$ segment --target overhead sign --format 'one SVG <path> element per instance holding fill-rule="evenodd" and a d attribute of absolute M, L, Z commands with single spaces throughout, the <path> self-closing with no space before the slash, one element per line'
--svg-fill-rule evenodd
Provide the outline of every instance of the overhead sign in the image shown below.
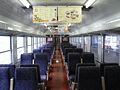
<path fill-rule="evenodd" d="M 81 6 L 33 6 L 33 22 L 36 23 L 44 22 L 48 23 L 46 22 L 51 23 L 55 23 L 53 22 L 57 23 L 61 22 L 62 23 L 80 23 L 82 20 L 82 15 Z"/>
<path fill-rule="evenodd" d="M 33 6 L 33 21 L 34 23 L 45 22 L 56 22 L 57 20 L 57 7 L 49 6 L 50 7 L 46 6 Z"/>
<path fill-rule="evenodd" d="M 60 22 L 71 23 L 80 23 L 82 20 L 82 13 L 81 9 L 82 11 L 81 6 L 59 6 L 58 11 L 58 19 Z"/>

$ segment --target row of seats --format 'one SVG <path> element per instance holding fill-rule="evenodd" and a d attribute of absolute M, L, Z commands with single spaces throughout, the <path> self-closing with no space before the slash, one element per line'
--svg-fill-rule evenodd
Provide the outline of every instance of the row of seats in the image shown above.
<path fill-rule="evenodd" d="M 53 45 L 52 44 L 50 45 L 51 44 L 47 45 L 49 44 L 45 45 L 41 48 L 41 52 L 42 53 L 38 52 L 40 53 L 36 52 L 40 50 L 40 49 L 36 50 L 33 50 L 33 53 L 25 53 L 21 55 L 20 67 L 19 65 L 19 67 L 15 67 L 15 65 L 4 64 L 0 65 L 0 90 L 38 90 L 39 88 L 38 82 L 39 83 L 40 83 L 44 80 L 46 79 L 46 73 L 49 59 L 47 58 L 51 58 L 48 56 L 51 56 L 53 48 Z"/>
<path fill-rule="evenodd" d="M 49 56 L 48 57 L 50 63 L 51 56 L 53 52 L 53 48 L 52 47 L 50 48 L 44 48 L 44 47 L 40 49 L 34 49 L 33 51 L 33 55 L 35 55 L 37 53 L 45 53 Z"/>
<path fill-rule="evenodd" d="M 19 63 L 25 65 L 32 64 L 30 65 L 34 64 L 38 64 L 40 68 L 39 71 L 40 69 L 40 74 L 42 78 L 42 79 L 46 79 L 44 77 L 46 74 L 47 69 L 48 65 L 48 57 L 46 53 L 39 53 L 35 54 L 35 57 L 33 61 L 33 54 L 29 53 L 25 53 L 21 55 L 21 63 Z M 35 61 L 34 62 L 34 63 L 31 62 Z"/>
<path fill-rule="evenodd" d="M 43 81 L 45 78 L 48 65 L 48 64 L 50 61 L 50 59 L 52 54 L 52 50 L 50 49 L 53 49 L 53 45 L 52 44 L 48 44 L 46 45 L 45 45 L 41 48 L 42 52 L 37 52 L 41 50 L 39 49 L 37 49 L 33 50 L 33 53 L 27 53 L 21 54 L 21 59 L 20 64 L 24 65 L 23 64 L 25 65 L 32 64 L 30 65 L 34 64 L 38 64 L 39 66 L 39 68 L 40 72 L 39 70 L 41 78 Z"/>
<path fill-rule="evenodd" d="M 82 55 L 79 53 L 69 53 L 68 58 L 68 64 L 67 62 L 69 74 L 71 80 L 74 81 L 76 68 L 77 64 L 82 63 L 85 64 L 83 65 L 87 65 L 88 64 L 89 66 L 90 62 L 93 66 L 94 65 L 96 64 L 92 63 L 94 60 L 94 55 L 90 53 L 85 53 L 84 57 L 85 56 L 82 61 L 82 58 L 81 60 Z M 89 60 L 89 63 L 84 63 L 86 62 L 83 63 L 84 60 L 85 61 L 88 62 Z"/>
<path fill-rule="evenodd" d="M 74 62 L 76 61 L 73 62 L 68 64 L 68 68 L 70 80 L 72 81 L 76 81 L 77 80 L 78 68 L 80 66 L 96 66 L 96 64 L 92 63 L 82 63 L 82 64 L 78 62 Z M 104 75 L 104 70 L 106 69 L 103 69 L 107 66 L 118 66 L 118 64 L 116 63 L 101 63 L 99 67 L 100 69 L 100 76 L 103 77 Z"/>
<path fill-rule="evenodd" d="M 39 49 L 35 49 L 34 48 L 33 53 L 25 53 L 21 54 L 21 62 L 19 63 L 24 64 L 33 64 L 33 59 L 34 59 L 36 54 L 39 53 L 45 53 L 44 56 L 46 54 L 48 58 L 49 63 L 50 61 L 52 53 L 51 50 L 52 49 L 46 48 L 45 49 L 44 48 L 42 52 L 39 52 Z"/>
<path fill-rule="evenodd" d="M 100 83 L 101 85 L 101 77 L 105 77 L 105 85 L 106 90 L 120 90 L 119 85 L 118 86 L 119 81 L 116 82 L 116 80 L 118 79 L 114 80 L 113 79 L 114 83 L 118 83 L 116 84 L 108 85 L 106 81 L 110 84 L 111 82 L 108 82 L 111 80 L 112 82 L 112 76 L 113 75 L 107 74 L 110 75 L 110 76 L 108 76 L 107 75 L 106 66 L 117 66 L 119 65 L 115 63 L 105 64 L 104 63 L 100 64 L 100 67 L 96 67 L 96 65 L 94 63 L 94 54 L 93 54 L 89 52 L 83 52 L 79 50 L 79 52 L 75 51 L 76 48 L 77 50 L 77 48 L 68 43 L 65 43 L 61 45 L 63 53 L 65 57 L 65 59 L 68 64 L 69 75 L 71 80 L 79 83 L 77 89 L 80 90 L 102 90 Z M 82 65 L 78 63 L 83 63 L 82 66 L 93 66 L 90 68 L 91 67 L 82 68 L 78 69 L 80 68 L 78 67 Z M 99 77 L 99 79 L 97 78 L 96 80 L 92 79 L 90 79 L 94 77 L 95 74 L 95 77 Z M 99 81 L 98 84 L 99 86 L 96 85 L 97 82 L 93 82 L 95 81 Z M 109 68 L 110 71 L 112 72 L 112 69 Z M 118 72 L 118 70 L 115 70 L 115 72 Z M 82 80 L 84 79 L 85 79 L 83 83 Z M 111 78 L 107 79 L 109 77 L 110 77 L 111 75 L 111 77 Z M 89 83 L 86 81 L 90 81 Z M 93 74 L 91 77 L 92 72 Z M 114 89 L 112 88 L 113 86 L 114 88 Z M 90 63 L 92 64 L 89 64 Z M 94 67 L 96 68 L 93 68 Z M 94 73 L 95 72 L 97 73 Z"/>
<path fill-rule="evenodd" d="M 38 87 L 39 79 L 38 81 L 37 69 L 34 67 L 19 67 L 15 68 L 14 75 L 14 76 L 12 79 L 10 75 L 10 69 L 12 68 L 5 66 L 7 67 L 0 66 L 0 90 L 36 90 L 40 89 Z M 14 80 L 14 82 L 11 82 L 11 80 Z"/>
<path fill-rule="evenodd" d="M 90 52 L 83 52 L 83 49 L 81 48 L 66 48 L 64 52 L 65 52 L 65 56 L 64 54 L 65 58 L 65 61 L 68 62 L 69 58 L 75 56 L 75 53 L 79 53 L 79 57 L 78 57 L 82 64 L 83 63 L 94 63 L 94 54 Z"/>
<path fill-rule="evenodd" d="M 118 64 L 114 63 L 104 63 L 100 65 L 102 67 L 97 66 L 94 64 L 77 64 L 76 67 L 75 77 L 74 82 L 77 83 L 77 90 L 120 90 L 120 68 Z"/>
<path fill-rule="evenodd" d="M 73 44 L 67 43 L 61 43 L 61 47 L 63 52 L 63 55 L 65 55 L 65 48 L 76 48 L 76 46 L 71 45 Z"/>
<path fill-rule="evenodd" d="M 79 53 L 79 57 L 78 57 L 79 59 L 82 63 L 94 63 L 95 61 L 94 61 L 94 54 L 90 52 L 83 52 L 83 49 L 82 48 L 76 48 L 76 46 L 73 46 L 72 44 L 69 43 L 63 43 L 61 44 L 62 50 L 63 51 L 63 54 L 65 58 L 65 62 L 68 62 L 69 57 L 70 58 L 70 55 L 71 55 L 71 57 L 76 55 L 74 53 Z M 73 53 L 73 54 L 72 53 Z"/>

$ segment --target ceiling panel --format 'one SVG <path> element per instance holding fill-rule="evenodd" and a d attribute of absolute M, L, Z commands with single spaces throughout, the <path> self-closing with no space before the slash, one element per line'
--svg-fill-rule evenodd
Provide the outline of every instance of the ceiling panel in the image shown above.
<path fill-rule="evenodd" d="M 32 5 L 55 5 L 53 6 L 58 5 L 56 6 L 61 5 L 80 5 L 84 4 L 86 0 L 28 0 L 30 1 Z"/>
<path fill-rule="evenodd" d="M 108 25 L 104 24 L 112 20 L 119 19 L 120 19 L 120 0 L 98 0 L 93 4 L 93 8 L 89 11 L 83 11 L 83 19 L 81 23 L 79 24 L 75 24 L 71 26 L 70 27 L 71 32 L 73 32 L 77 31 L 77 33 L 76 34 L 85 32 L 85 33 L 89 31 L 91 32 L 93 30 L 99 31 L 102 28 L 98 28 L 98 26 L 103 27 L 104 30 L 111 25 L 112 26 L 118 25 L 115 23 L 116 24 L 111 23 L 111 24 L 107 26 Z M 0 15 L 8 18 L 19 22 L 23 24 L 31 26 L 36 28 L 36 29 L 44 32 L 44 25 L 37 24 L 33 24 L 32 21 L 32 10 L 28 11 L 28 9 L 24 10 L 22 7 L 23 5 L 18 1 L 20 0 L 0 0 Z M 74 6 L 75 5 L 82 5 L 84 4 L 86 0 L 28 0 L 30 1 L 32 5 L 49 5 L 54 6 L 63 5 L 67 6 L 68 5 Z M 53 24 L 47 24 L 50 25 L 55 25 Z M 49 31 L 45 31 L 48 33 L 49 33 Z M 102 26 L 100 25 L 103 24 Z M 6 21 L 8 21 L 7 19 Z M 95 27 L 96 25 L 96 29 Z M 60 24 L 61 26 L 61 23 Z"/>

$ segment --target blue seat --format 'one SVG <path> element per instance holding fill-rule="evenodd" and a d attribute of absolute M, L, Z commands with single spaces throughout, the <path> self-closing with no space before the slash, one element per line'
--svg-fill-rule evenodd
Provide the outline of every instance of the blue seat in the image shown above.
<path fill-rule="evenodd" d="M 42 52 L 45 53 L 43 52 L 48 53 L 51 55 L 52 53 L 50 48 L 44 48 Z"/>
<path fill-rule="evenodd" d="M 81 48 L 74 48 L 73 51 L 74 52 L 82 54 L 83 53 L 83 49 Z"/>
<path fill-rule="evenodd" d="M 105 80 L 105 90 L 120 90 L 120 67 L 118 66 L 108 66 L 106 67 L 105 68 L 105 72 L 104 76 Z"/>
<path fill-rule="evenodd" d="M 78 53 L 82 54 L 83 50 L 82 48 L 65 48 L 64 54 L 65 56 L 65 62 L 69 61 L 68 60 L 68 54 L 71 53 Z"/>
<path fill-rule="evenodd" d="M 36 72 L 37 72 L 36 68 L 30 67 L 19 67 L 21 68 L 16 68 L 15 75 L 15 83 L 14 90 L 38 90 L 37 87 L 38 79 L 37 81 L 37 76 Z"/>
<path fill-rule="evenodd" d="M 101 62 L 100 67 L 101 76 L 104 76 L 104 68 L 108 66 L 118 66 L 118 64 L 116 63 L 102 63 Z"/>
<path fill-rule="evenodd" d="M 71 80 L 74 81 L 75 77 L 76 64 L 79 63 L 81 63 L 81 54 L 77 53 L 69 53 L 68 56 L 68 65 L 69 75 Z"/>
<path fill-rule="evenodd" d="M 78 86 L 77 90 L 102 90 L 102 86 L 101 82 L 100 71 L 99 67 L 89 66 L 91 67 L 79 67 L 78 72 Z"/>
<path fill-rule="evenodd" d="M 48 61 L 50 62 L 51 57 L 52 53 L 50 48 L 44 48 L 42 52 L 45 53 L 49 54 L 48 55 Z"/>
<path fill-rule="evenodd" d="M 5 67 L 0 67 L 0 90 L 10 90 L 10 81 L 9 68 Z"/>
<path fill-rule="evenodd" d="M 40 53 L 42 51 L 39 49 L 34 49 L 33 51 L 34 55 L 36 53 Z"/>
<path fill-rule="evenodd" d="M 93 66 L 97 66 L 93 63 L 78 63 L 76 64 L 75 77 L 75 82 L 77 82 L 78 78 L 78 68 L 81 67 Z"/>
<path fill-rule="evenodd" d="M 48 47 L 44 47 L 44 49 L 50 49 L 52 53 L 53 51 L 53 46 L 46 46 Z"/>
<path fill-rule="evenodd" d="M 22 54 L 21 55 L 21 60 L 20 64 L 32 64 L 32 59 L 33 61 L 34 57 L 33 53 L 24 53 Z"/>
<path fill-rule="evenodd" d="M 15 69 L 15 65 L 9 64 L 0 64 L 0 67 L 8 67 L 10 72 L 10 78 L 14 77 Z"/>
<path fill-rule="evenodd" d="M 40 68 L 38 64 L 29 64 L 27 65 L 20 65 L 20 67 L 35 67 L 37 70 L 37 74 L 38 78 L 37 76 L 38 79 L 39 84 L 41 81 L 40 72 Z"/>
<path fill-rule="evenodd" d="M 65 48 L 64 53 L 65 58 L 65 62 L 68 62 L 68 53 L 72 53 L 73 52 L 73 48 Z"/>
<path fill-rule="evenodd" d="M 48 55 L 45 53 L 39 53 L 35 55 L 35 64 L 38 64 L 40 68 L 41 79 L 44 80 L 46 76 L 46 74 L 48 63 Z"/>
<path fill-rule="evenodd" d="M 94 54 L 90 52 L 83 52 L 82 55 L 83 63 L 95 63 L 94 60 Z"/>

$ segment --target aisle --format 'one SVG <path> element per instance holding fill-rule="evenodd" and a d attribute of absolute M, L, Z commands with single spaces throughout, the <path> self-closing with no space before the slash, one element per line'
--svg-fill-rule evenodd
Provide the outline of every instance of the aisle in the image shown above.
<path fill-rule="evenodd" d="M 47 86 L 47 90 L 70 90 L 69 87 L 67 73 L 66 68 L 64 62 L 63 56 L 61 50 L 59 46 L 56 46 L 53 56 L 51 64 L 49 67 L 48 76 Z"/>

